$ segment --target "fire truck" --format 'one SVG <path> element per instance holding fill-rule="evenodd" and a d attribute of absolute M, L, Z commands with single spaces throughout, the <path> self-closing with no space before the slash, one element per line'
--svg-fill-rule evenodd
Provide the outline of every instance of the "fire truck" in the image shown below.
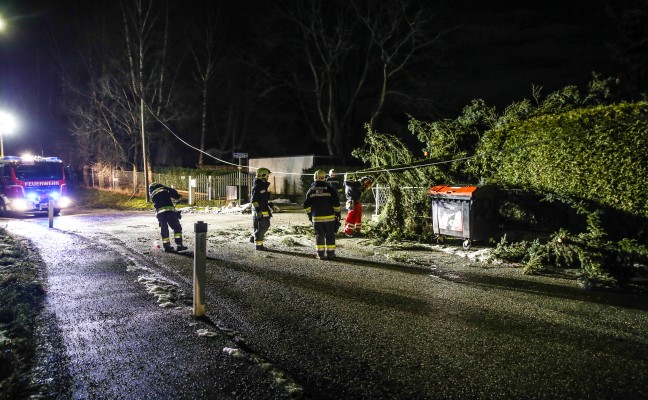
<path fill-rule="evenodd" d="M 49 202 L 52 201 L 54 215 L 58 215 L 61 209 L 69 206 L 71 201 L 67 194 L 67 186 L 65 169 L 61 159 L 56 157 L 26 156 L 22 157 L 12 156 L 2 156 L 0 160 L 0 215 L 8 212 L 25 213 L 48 212 Z"/>

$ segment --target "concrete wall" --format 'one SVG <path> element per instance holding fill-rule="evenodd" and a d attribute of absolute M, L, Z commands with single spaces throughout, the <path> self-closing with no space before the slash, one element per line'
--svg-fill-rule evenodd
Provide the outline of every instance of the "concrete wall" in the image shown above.
<path fill-rule="evenodd" d="M 269 190 L 274 194 L 297 195 L 303 195 L 306 189 L 301 187 L 301 175 L 304 169 L 313 167 L 315 155 L 307 155 L 303 156 L 276 157 L 266 158 L 249 158 L 250 173 L 254 174 L 257 168 L 263 167 L 268 168 L 271 172 Z"/>

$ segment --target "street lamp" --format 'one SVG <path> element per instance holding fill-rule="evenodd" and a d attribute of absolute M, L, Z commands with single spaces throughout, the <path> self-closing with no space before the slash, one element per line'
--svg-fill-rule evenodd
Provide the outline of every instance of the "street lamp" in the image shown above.
<path fill-rule="evenodd" d="M 0 111 L 0 157 L 4 157 L 4 147 L 3 142 L 4 138 L 4 134 L 11 134 L 15 129 L 17 125 L 15 118 L 10 114 L 4 111 Z"/>

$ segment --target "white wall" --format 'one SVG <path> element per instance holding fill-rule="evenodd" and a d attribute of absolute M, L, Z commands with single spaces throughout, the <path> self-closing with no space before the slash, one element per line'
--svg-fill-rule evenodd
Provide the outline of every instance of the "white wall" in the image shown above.
<path fill-rule="evenodd" d="M 270 180 L 270 186 L 269 190 L 274 194 L 297 195 L 304 195 L 305 189 L 301 187 L 301 175 L 304 169 L 313 167 L 315 155 L 306 155 L 304 156 L 276 157 L 266 158 L 249 158 L 250 173 L 254 174 L 257 168 L 265 167 L 271 171 Z"/>

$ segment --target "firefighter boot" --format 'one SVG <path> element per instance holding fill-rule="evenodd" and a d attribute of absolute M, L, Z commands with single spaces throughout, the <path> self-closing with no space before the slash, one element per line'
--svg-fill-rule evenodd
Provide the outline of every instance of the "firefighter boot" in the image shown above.
<path fill-rule="evenodd" d="M 188 249 L 188 247 L 183 245 L 182 243 L 178 244 L 177 243 L 176 250 L 177 251 L 183 251 Z"/>
<path fill-rule="evenodd" d="M 327 259 L 330 260 L 335 260 L 336 258 L 336 256 L 335 251 L 328 251 L 327 254 Z"/>
<path fill-rule="evenodd" d="M 322 260 L 326 259 L 325 252 L 323 251 L 318 251 L 315 257 L 317 258 L 315 259 L 319 259 Z"/>
<path fill-rule="evenodd" d="M 175 250 L 170 244 L 171 243 L 163 243 L 164 251 L 168 253 L 172 253 L 176 251 Z"/>

